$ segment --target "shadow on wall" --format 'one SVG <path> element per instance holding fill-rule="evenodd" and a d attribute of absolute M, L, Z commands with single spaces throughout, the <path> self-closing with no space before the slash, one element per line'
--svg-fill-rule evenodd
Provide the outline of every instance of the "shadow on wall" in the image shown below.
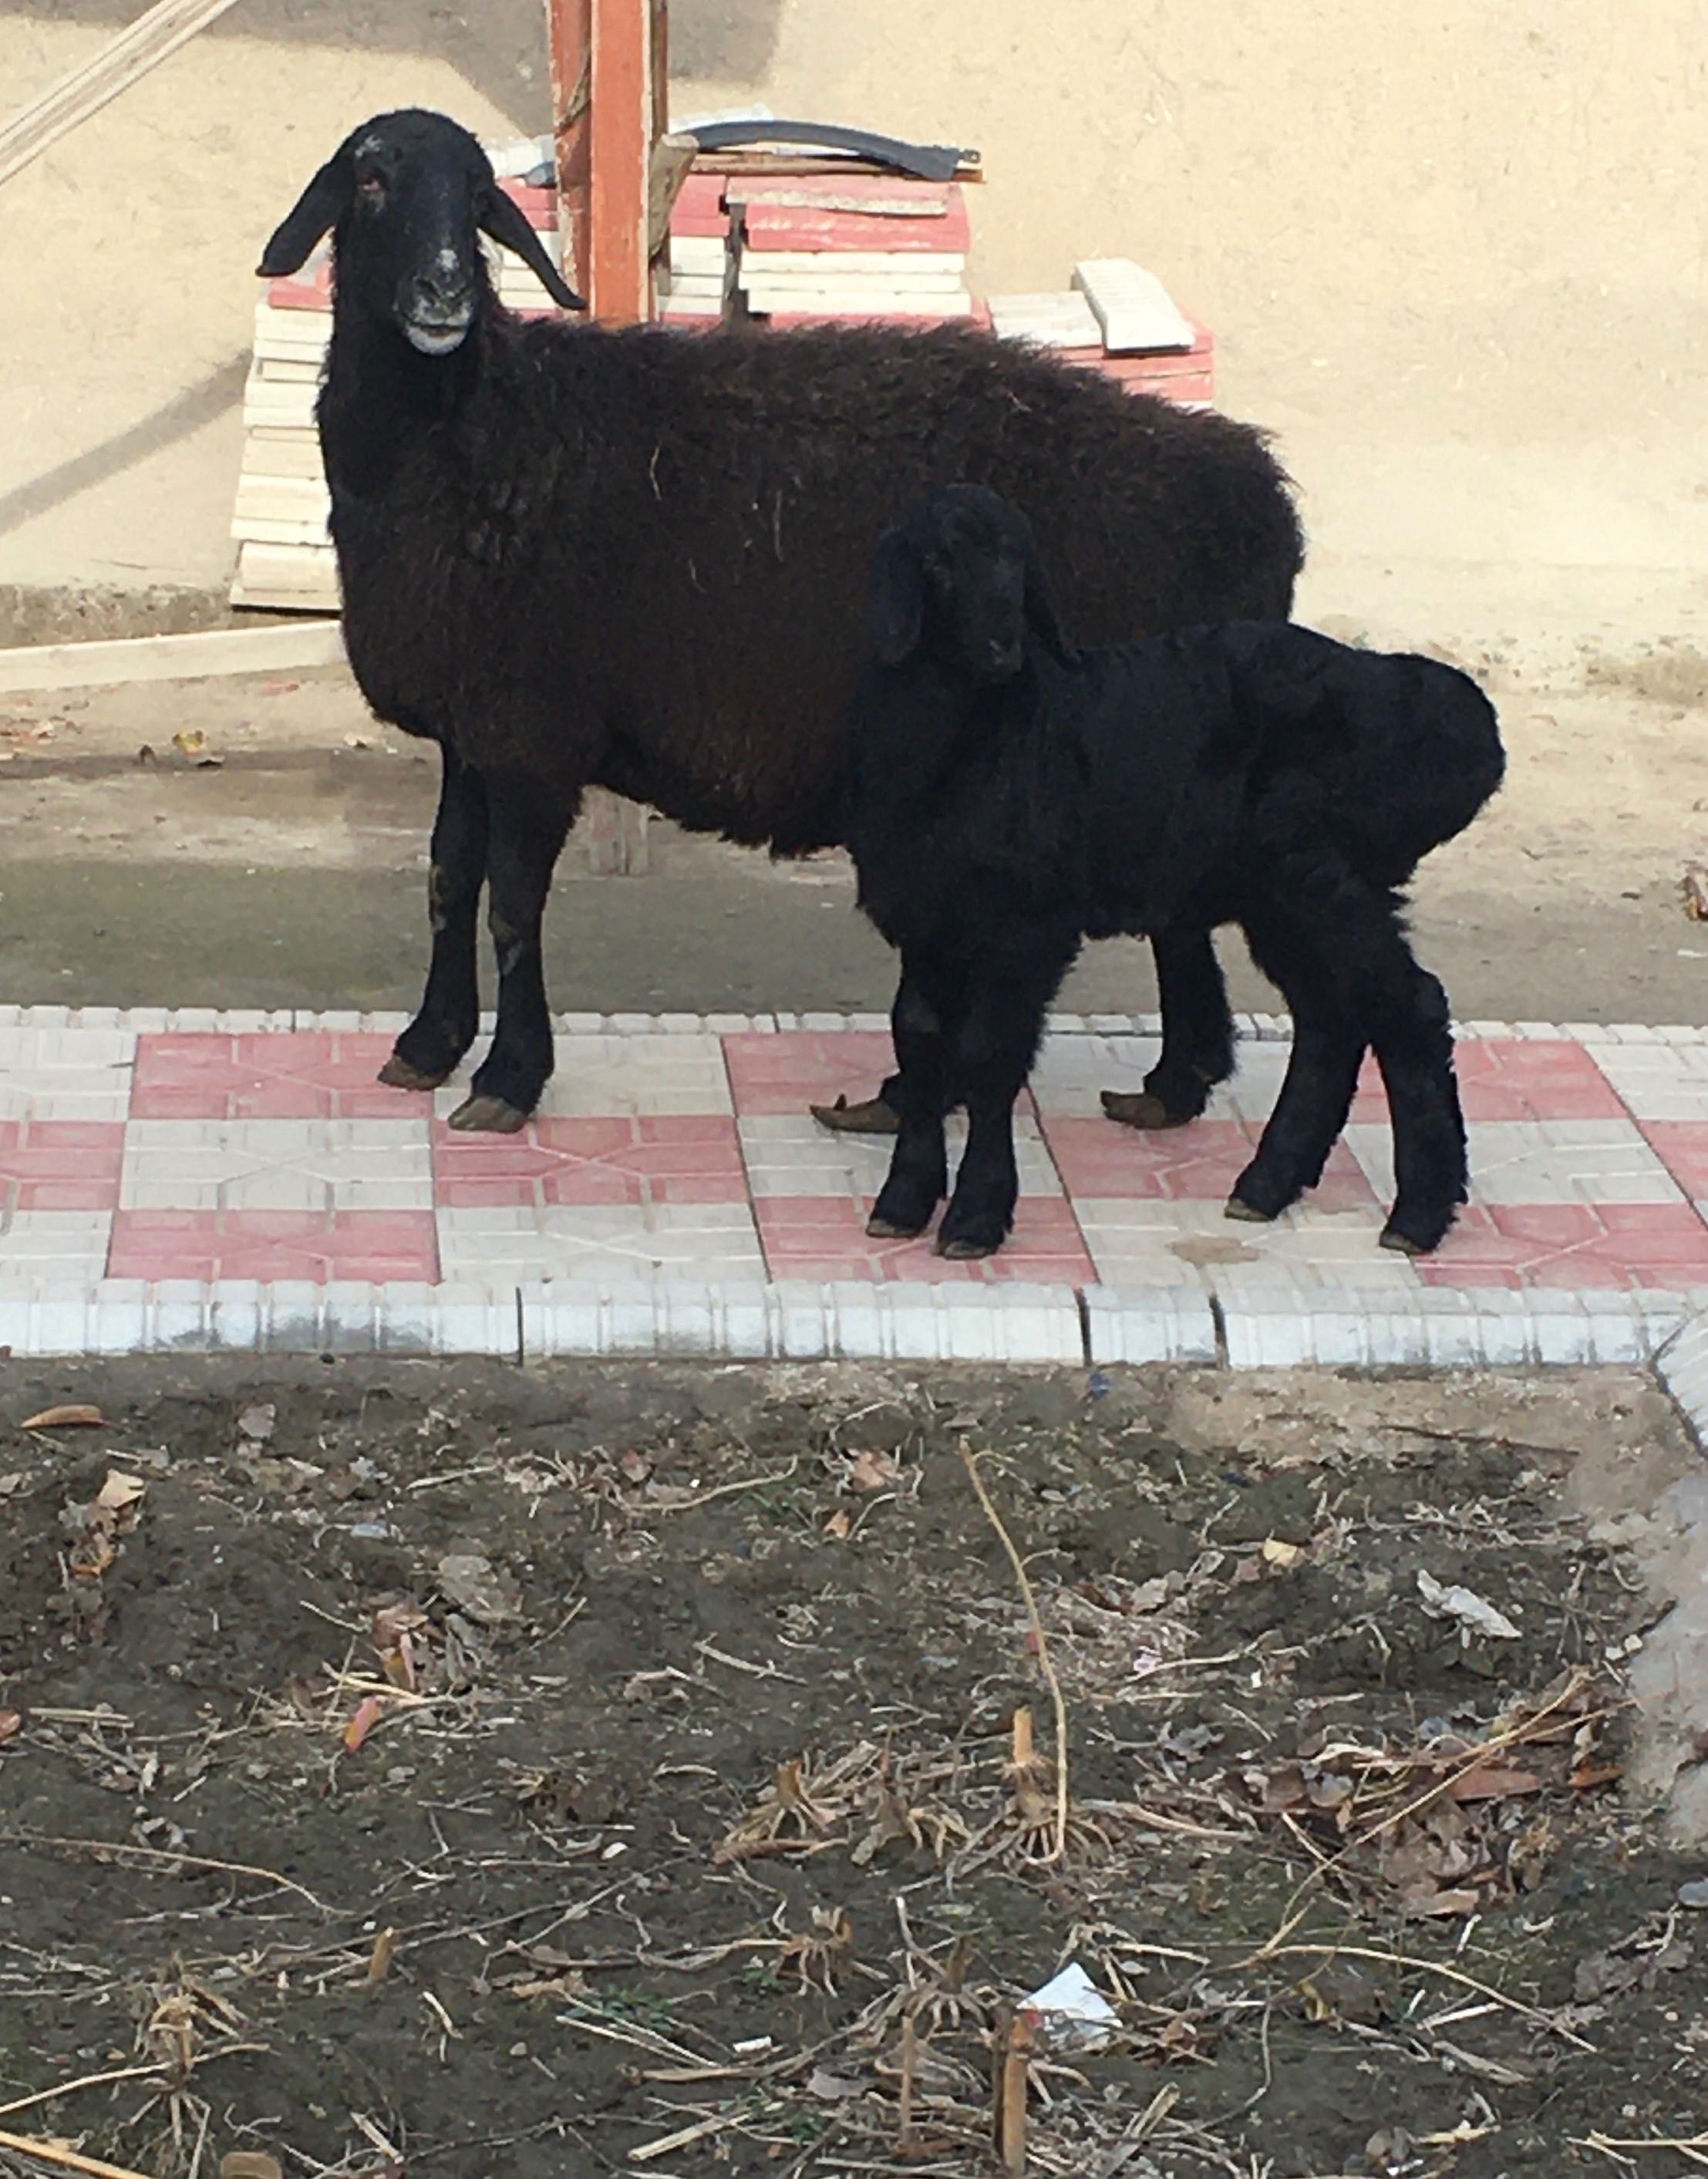
<path fill-rule="evenodd" d="M 244 0 L 200 36 L 229 36 L 358 50 L 405 52 L 447 62 L 526 132 L 543 129 L 546 80 L 545 0 L 461 0 L 461 5 L 422 6 L 418 0 Z M 669 20 L 673 75 L 756 85 L 768 71 L 775 52 L 783 0 L 673 0 Z M 0 17 L 24 14 L 41 22 L 122 27 L 136 18 L 141 0 L 0 0 Z"/>

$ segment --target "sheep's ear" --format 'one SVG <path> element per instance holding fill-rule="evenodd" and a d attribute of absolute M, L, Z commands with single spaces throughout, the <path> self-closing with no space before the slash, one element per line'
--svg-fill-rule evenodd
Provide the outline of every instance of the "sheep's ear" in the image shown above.
<path fill-rule="evenodd" d="M 1299 726 L 1310 720 L 1320 707 L 1325 695 L 1326 661 L 1316 639 L 1289 625 L 1236 624 L 1223 631 L 1230 657 L 1244 669 L 1267 716 Z"/>
<path fill-rule="evenodd" d="M 1025 565 L 1025 609 L 1027 621 L 1034 633 L 1061 664 L 1073 664 L 1078 654 L 1063 628 L 1052 588 L 1035 541 L 1029 533 L 1026 542 Z"/>
<path fill-rule="evenodd" d="M 271 278 L 297 272 L 348 207 L 351 194 L 351 163 L 342 148 L 313 177 L 297 202 L 266 243 L 257 269 L 258 277 Z"/>
<path fill-rule="evenodd" d="M 925 573 L 916 550 L 899 530 L 891 529 L 880 539 L 872 563 L 866 614 L 868 633 L 880 661 L 886 666 L 898 666 L 917 649 L 922 635 L 925 601 Z"/>
<path fill-rule="evenodd" d="M 540 241 L 539 236 L 513 200 L 496 184 L 483 191 L 477 212 L 477 226 L 488 236 L 518 255 L 534 272 L 554 301 L 565 310 L 584 310 L 585 300 L 568 286 Z"/>

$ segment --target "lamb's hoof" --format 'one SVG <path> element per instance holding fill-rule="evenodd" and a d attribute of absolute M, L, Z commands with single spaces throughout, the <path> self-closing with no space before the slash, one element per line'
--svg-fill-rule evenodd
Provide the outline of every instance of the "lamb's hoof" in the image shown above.
<path fill-rule="evenodd" d="M 943 1238 L 940 1236 L 936 1249 L 937 1256 L 948 1260 L 974 1260 L 987 1258 L 996 1254 L 1001 1246 L 1001 1240 L 987 1240 L 975 1237 Z"/>
<path fill-rule="evenodd" d="M 1381 1247 L 1414 1258 L 1432 1254 L 1450 1230 L 1453 1221 L 1451 1214 L 1446 1220 L 1422 1219 L 1403 1227 L 1391 1217 L 1380 1237 Z"/>
<path fill-rule="evenodd" d="M 513 1134 L 521 1131 L 528 1123 L 530 1115 L 496 1096 L 472 1095 L 450 1116 L 448 1125 L 458 1131 Z"/>
<path fill-rule="evenodd" d="M 931 1212 L 927 1212 L 915 1221 L 884 1214 L 875 1209 L 866 1222 L 865 1232 L 869 1237 L 880 1239 L 905 1240 L 915 1238 L 925 1231 L 930 1222 Z"/>
<path fill-rule="evenodd" d="M 899 1116 L 879 1096 L 850 1105 L 846 1096 L 839 1094 L 833 1106 L 813 1105 L 809 1108 L 815 1121 L 829 1131 L 871 1136 L 894 1136 L 899 1130 Z"/>
<path fill-rule="evenodd" d="M 1224 1205 L 1224 1216 L 1234 1221 L 1268 1224 L 1273 1221 L 1274 1214 L 1266 1212 L 1246 1202 L 1236 1195 L 1229 1198 Z"/>
<path fill-rule="evenodd" d="M 1106 1117 L 1122 1124 L 1144 1131 L 1166 1130 L 1186 1125 L 1195 1115 L 1172 1115 L 1161 1099 L 1148 1091 L 1140 1093 L 1107 1091 L 1101 1092 L 1101 1106 Z"/>
<path fill-rule="evenodd" d="M 424 1092 L 436 1090 L 448 1079 L 451 1069 L 433 1074 L 417 1068 L 394 1052 L 382 1068 L 377 1079 L 382 1084 L 406 1091 Z"/>

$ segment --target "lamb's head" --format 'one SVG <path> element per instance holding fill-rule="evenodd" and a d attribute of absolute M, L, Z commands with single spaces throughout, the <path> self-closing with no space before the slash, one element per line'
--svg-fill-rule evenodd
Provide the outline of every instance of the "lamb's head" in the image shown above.
<path fill-rule="evenodd" d="M 1074 655 L 1062 628 L 1030 524 L 1020 512 L 991 491 L 965 484 L 936 487 L 921 497 L 881 540 L 873 563 L 868 609 L 869 631 L 881 661 L 894 667 L 921 650 L 973 682 L 989 685 L 1013 678 L 1023 669 L 1028 628 L 1057 659 L 1068 662 Z"/>
<path fill-rule="evenodd" d="M 258 271 L 265 277 L 298 271 L 325 234 L 333 232 L 340 303 L 394 327 L 420 354 L 448 355 L 462 346 L 488 287 L 478 238 L 483 233 L 523 258 L 562 308 L 582 308 L 514 201 L 498 186 L 486 152 L 470 134 L 448 118 L 415 108 L 378 116 L 354 131 L 312 179 L 266 247 Z"/>

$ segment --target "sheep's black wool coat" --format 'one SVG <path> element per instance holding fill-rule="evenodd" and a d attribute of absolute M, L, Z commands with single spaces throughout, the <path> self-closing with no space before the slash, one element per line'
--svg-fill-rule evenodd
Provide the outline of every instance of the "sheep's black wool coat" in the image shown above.
<path fill-rule="evenodd" d="M 686 825 L 795 853 L 840 837 L 842 760 L 863 645 L 860 606 L 878 534 L 931 484 L 965 478 L 999 491 L 1030 515 L 1075 635 L 1092 643 L 1226 617 L 1285 618 L 1303 547 L 1286 479 L 1257 431 L 1212 414 L 1190 413 L 973 331 L 838 327 L 785 332 L 619 331 L 510 318 L 486 299 L 464 350 L 439 360 L 415 356 L 393 332 L 342 320 L 321 408 L 352 666 L 378 714 L 443 742 L 486 773 L 523 775 L 544 798 L 596 782 L 653 804 Z"/>
<path fill-rule="evenodd" d="M 1500 784 L 1505 763 L 1493 705 L 1467 675 L 1421 656 L 1362 652 L 1303 628 L 1233 624 L 1093 650 L 1068 663 L 1032 641 L 1015 676 L 983 687 L 928 650 L 898 669 L 873 667 L 857 704 L 849 832 L 865 908 L 892 944 L 926 952 L 1027 919 L 1096 936 L 1240 921 L 1321 866 L 1331 887 L 1344 869 L 1384 893 L 1405 886 L 1425 853 L 1464 829 Z"/>

